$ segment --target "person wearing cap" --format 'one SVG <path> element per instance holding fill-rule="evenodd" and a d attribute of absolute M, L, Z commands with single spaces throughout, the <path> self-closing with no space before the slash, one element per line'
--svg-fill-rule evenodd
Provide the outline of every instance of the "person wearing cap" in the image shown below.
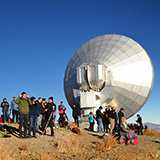
<path fill-rule="evenodd" d="M 12 120 L 13 124 L 14 122 L 18 123 L 19 109 L 19 105 L 15 103 L 16 99 L 16 96 L 14 96 L 12 101 L 11 102 L 11 109 L 13 117 Z M 16 117 L 16 122 L 15 120 Z"/>
<path fill-rule="evenodd" d="M 64 112 L 65 114 L 66 108 L 63 104 L 63 101 L 61 101 L 59 107 L 58 106 L 59 111 L 59 115 L 62 116 L 63 116 Z"/>
<path fill-rule="evenodd" d="M 3 120 L 5 124 L 7 119 L 8 122 L 8 115 L 9 103 L 8 103 L 6 98 L 3 98 L 3 102 L 1 104 L 3 115 Z"/>
<path fill-rule="evenodd" d="M 97 132 L 102 132 L 102 125 L 103 115 L 101 111 L 103 109 L 101 105 L 98 110 L 96 112 L 96 118 L 98 126 Z"/>
<path fill-rule="evenodd" d="M 53 97 L 49 97 L 47 105 L 45 111 L 47 113 L 46 116 L 47 116 L 46 119 L 46 125 L 49 120 L 49 122 L 47 128 L 49 126 L 51 130 L 51 136 L 54 136 L 54 132 L 53 127 L 54 123 L 53 125 L 53 117 L 54 113 L 56 110 L 56 106 L 53 102 Z"/>
<path fill-rule="evenodd" d="M 28 95 L 27 96 L 25 92 L 21 92 L 23 93 L 17 98 L 15 102 L 17 103 L 15 104 L 19 104 L 19 117 L 20 121 L 19 126 L 19 137 L 22 138 L 22 127 L 24 123 L 24 138 L 27 138 L 27 128 L 29 117 L 29 106 L 33 104 L 32 103 Z"/>
<path fill-rule="evenodd" d="M 31 99 L 32 105 L 30 105 L 29 110 L 29 120 L 30 118 L 29 132 L 28 136 L 31 137 L 31 133 L 32 127 L 33 125 L 33 137 L 36 138 L 36 131 L 37 121 L 39 114 L 39 108 L 37 103 L 36 102 L 36 98 L 35 97 L 31 97 Z"/>

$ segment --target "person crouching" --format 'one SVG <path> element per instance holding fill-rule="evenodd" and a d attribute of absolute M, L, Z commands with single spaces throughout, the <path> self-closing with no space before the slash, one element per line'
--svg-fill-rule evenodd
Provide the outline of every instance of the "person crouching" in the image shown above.
<path fill-rule="evenodd" d="M 29 135 L 27 136 L 31 137 L 31 133 L 32 127 L 33 125 L 33 137 L 36 138 L 36 130 L 37 122 L 39 114 L 39 110 L 37 105 L 36 102 L 36 98 L 35 97 L 31 97 L 32 104 L 29 108 L 30 123 L 29 128 Z"/>

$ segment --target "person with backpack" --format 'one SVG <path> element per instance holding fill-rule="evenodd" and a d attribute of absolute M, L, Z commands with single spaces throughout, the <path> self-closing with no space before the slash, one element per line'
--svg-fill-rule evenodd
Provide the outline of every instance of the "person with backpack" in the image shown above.
<path fill-rule="evenodd" d="M 109 129 L 109 123 L 108 112 L 108 108 L 106 108 L 103 114 L 103 126 L 104 132 L 106 132 L 107 133 Z"/>
<path fill-rule="evenodd" d="M 5 124 L 7 119 L 8 122 L 8 115 L 9 103 L 8 103 L 6 98 L 3 98 L 3 102 L 1 104 L 3 115 L 3 120 Z"/>
<path fill-rule="evenodd" d="M 64 116 L 62 115 L 66 112 L 66 108 L 63 104 L 63 101 L 61 101 L 59 107 L 58 106 L 59 111 L 59 115 L 62 116 Z"/>

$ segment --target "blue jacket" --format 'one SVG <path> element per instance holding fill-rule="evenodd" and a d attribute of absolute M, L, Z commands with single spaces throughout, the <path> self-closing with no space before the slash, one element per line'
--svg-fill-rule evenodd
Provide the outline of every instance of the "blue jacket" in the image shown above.
<path fill-rule="evenodd" d="M 11 109 L 18 111 L 19 110 L 19 106 L 18 103 L 17 105 L 13 99 L 11 102 Z"/>
<path fill-rule="evenodd" d="M 29 108 L 29 115 L 35 115 L 39 116 L 39 108 L 36 104 L 32 104 Z"/>
<path fill-rule="evenodd" d="M 93 123 L 94 122 L 94 118 L 92 114 L 91 113 L 88 117 L 90 123 Z"/>

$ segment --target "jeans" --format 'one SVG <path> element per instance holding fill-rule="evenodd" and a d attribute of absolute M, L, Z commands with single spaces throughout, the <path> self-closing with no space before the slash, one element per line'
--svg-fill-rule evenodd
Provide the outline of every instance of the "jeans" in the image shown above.
<path fill-rule="evenodd" d="M 19 111 L 13 109 L 13 123 L 15 119 L 16 116 L 16 122 L 17 124 L 18 120 Z"/>
<path fill-rule="evenodd" d="M 35 138 L 36 134 L 36 129 L 38 116 L 36 115 L 30 115 L 30 119 L 29 132 L 29 136 L 31 136 L 31 135 L 32 125 L 33 127 L 33 135 Z"/>
<path fill-rule="evenodd" d="M 37 125 L 36 127 L 38 130 L 41 124 L 43 115 L 41 114 L 39 114 L 37 121 Z"/>
<path fill-rule="evenodd" d="M 7 111 L 3 111 L 3 120 L 5 123 L 7 119 L 8 122 L 8 115 Z"/>
<path fill-rule="evenodd" d="M 143 126 L 139 126 L 138 129 L 138 134 L 139 136 L 141 132 L 141 135 L 143 135 L 143 131 L 141 130 L 143 130 Z"/>
<path fill-rule="evenodd" d="M 20 120 L 19 127 L 19 134 L 20 138 L 22 135 L 22 131 L 23 121 L 24 123 L 24 136 L 28 135 L 27 134 L 27 133 L 28 120 L 29 120 L 28 114 L 20 114 L 19 116 Z"/>
<path fill-rule="evenodd" d="M 101 118 L 97 119 L 98 127 L 97 133 L 98 132 L 102 132 L 102 119 Z"/>

